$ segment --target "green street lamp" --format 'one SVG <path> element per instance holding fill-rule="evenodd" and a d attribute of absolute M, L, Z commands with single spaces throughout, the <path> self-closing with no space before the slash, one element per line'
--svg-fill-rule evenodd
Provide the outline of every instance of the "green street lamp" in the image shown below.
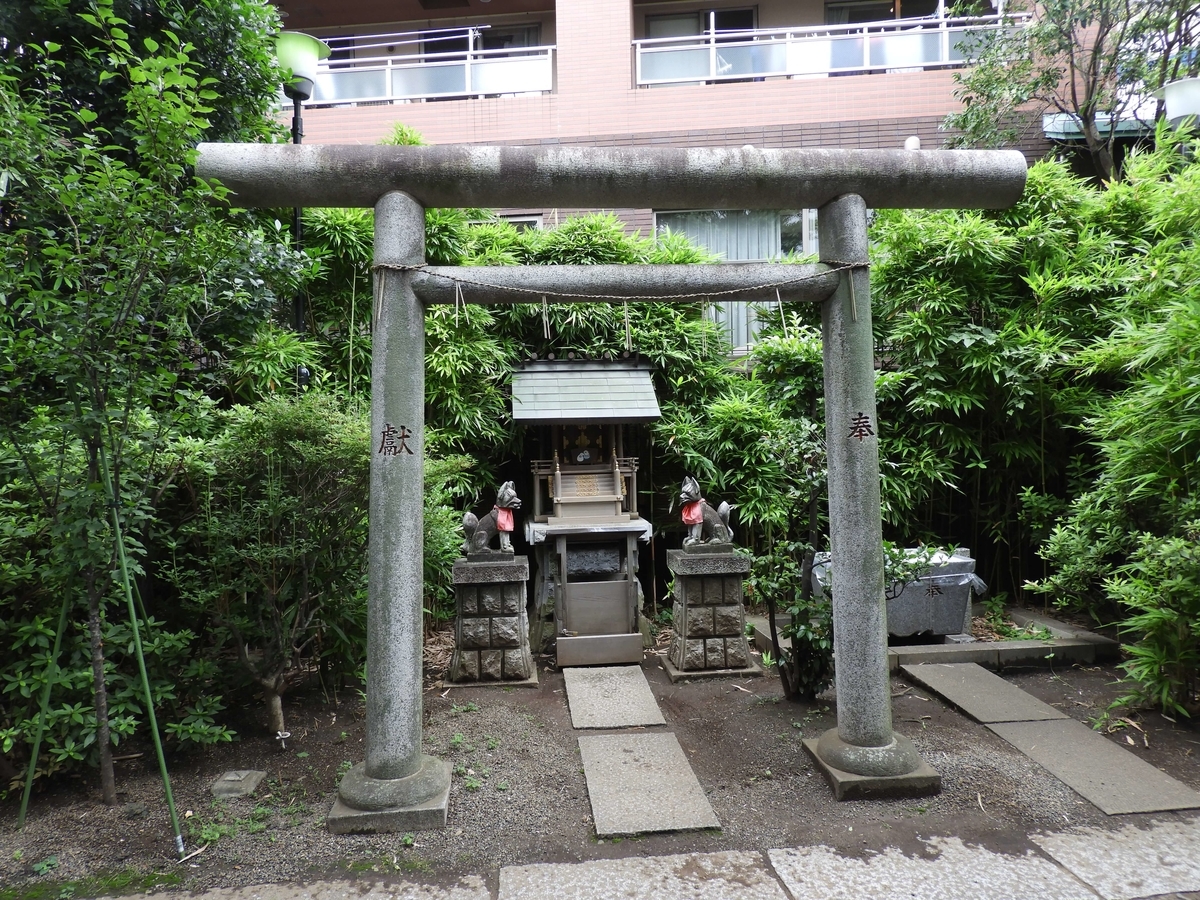
<path fill-rule="evenodd" d="M 299 103 L 311 98 L 316 76 L 318 61 L 329 57 L 331 51 L 329 46 L 318 39 L 304 33 L 284 31 L 276 37 L 276 57 L 281 67 L 290 71 L 290 76 L 284 86 L 284 93 L 296 102 L 298 110 Z"/>
<path fill-rule="evenodd" d="M 276 38 L 276 56 L 280 66 L 289 72 L 283 86 L 284 94 L 293 101 L 293 116 L 291 130 L 292 144 L 301 144 L 303 136 L 302 103 L 312 97 L 317 71 L 318 61 L 330 56 L 330 47 L 316 38 L 300 32 L 281 32 Z M 298 290 L 293 301 L 294 327 L 297 332 L 304 333 L 304 294 Z M 302 209 L 295 208 L 293 220 L 293 233 L 297 248 L 301 247 L 302 235 Z M 306 367 L 300 366 L 297 372 L 297 379 L 301 389 L 307 385 L 310 375 Z"/>

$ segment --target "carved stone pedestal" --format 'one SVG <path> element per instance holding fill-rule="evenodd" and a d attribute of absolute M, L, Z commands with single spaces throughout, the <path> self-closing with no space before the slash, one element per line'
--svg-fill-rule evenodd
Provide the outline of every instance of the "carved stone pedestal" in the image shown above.
<path fill-rule="evenodd" d="M 536 682 L 536 669 L 530 652 L 528 620 L 526 608 L 526 584 L 529 574 L 528 558 L 515 556 L 510 552 L 491 551 L 484 553 L 473 553 L 456 561 L 453 569 L 457 610 L 454 649 L 447 680 L 458 683 Z"/>
<path fill-rule="evenodd" d="M 750 570 L 750 558 L 733 553 L 732 544 L 704 544 L 667 552 L 668 566 L 674 575 L 673 611 L 674 635 L 664 666 L 672 680 L 710 675 L 761 675 L 761 669 L 752 661 L 746 637 L 743 598 L 743 578 Z"/>

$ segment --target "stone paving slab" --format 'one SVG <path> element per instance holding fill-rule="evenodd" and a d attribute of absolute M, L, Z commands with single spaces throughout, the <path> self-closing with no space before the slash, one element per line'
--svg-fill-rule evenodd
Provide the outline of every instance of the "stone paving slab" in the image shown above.
<path fill-rule="evenodd" d="M 900 670 L 914 681 L 939 695 L 967 715 L 981 723 L 1035 721 L 1068 718 L 1064 713 L 1039 700 L 995 674 L 974 663 L 936 664 L 902 665 Z"/>
<path fill-rule="evenodd" d="M 222 888 L 204 892 L 201 896 L 206 900 L 490 900 L 491 895 L 484 880 L 478 876 L 466 876 L 450 887 L 414 883 L 406 881 L 389 881 L 385 883 L 372 883 L 361 880 L 350 882 L 312 882 L 300 885 L 293 883 L 266 884 L 239 888 Z M 179 893 L 157 893 L 143 896 L 144 900 L 179 900 Z"/>
<path fill-rule="evenodd" d="M 215 797 L 225 799 L 251 796 L 268 773 L 261 770 L 234 770 L 226 772 L 211 784 L 211 792 Z"/>
<path fill-rule="evenodd" d="M 965 847 L 958 837 L 931 839 L 924 856 L 908 856 L 894 847 L 862 858 L 845 857 L 826 846 L 768 851 L 769 859 L 794 900 L 1007 900 L 1096 900 L 1097 895 L 1069 873 L 1031 852 L 1024 856 L 1008 856 L 977 847 Z"/>
<path fill-rule="evenodd" d="M 579 737 L 579 744 L 597 836 L 617 835 L 721 827 L 719 822 L 674 734 L 661 732 L 643 732 Z"/>
<path fill-rule="evenodd" d="M 499 880 L 499 900 L 644 900 L 787 900 L 785 893 L 772 875 L 761 852 L 729 851 L 725 852 L 686 854 L 660 857 L 599 860 L 575 864 L 544 864 L 501 868 Z"/>
<path fill-rule="evenodd" d="M 974 663 L 994 669 L 999 667 L 997 651 L 994 643 L 977 642 L 968 644 L 913 645 L 892 647 L 888 649 L 889 668 L 896 672 L 902 665 L 913 665 L 929 663 Z"/>
<path fill-rule="evenodd" d="M 986 726 L 1038 763 L 1108 815 L 1200 808 L 1200 794 L 1079 722 L 1072 719 L 1050 721 L 994 723 Z"/>
<path fill-rule="evenodd" d="M 1143 827 L 1130 824 L 1117 829 L 1079 828 L 1060 833 L 1033 835 L 1031 839 L 1062 865 L 1096 889 L 1107 900 L 1127 900 L 1164 894 L 1200 891 L 1200 819 L 1188 821 L 1162 821 Z"/>
<path fill-rule="evenodd" d="M 1100 660 L 1119 659 L 1120 642 L 1077 626 L 1064 623 L 1043 614 L 1016 609 L 1007 609 L 1006 613 L 1018 627 L 1030 625 L 1047 629 L 1057 638 L 1083 641 L 1095 645 L 1095 659 Z"/>
<path fill-rule="evenodd" d="M 567 696 L 573 727 L 577 729 L 603 729 L 666 724 L 639 665 L 600 668 L 563 668 Z"/>

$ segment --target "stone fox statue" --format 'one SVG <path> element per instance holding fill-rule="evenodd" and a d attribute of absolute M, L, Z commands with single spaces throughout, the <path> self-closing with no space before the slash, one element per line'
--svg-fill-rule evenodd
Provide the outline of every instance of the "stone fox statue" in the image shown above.
<path fill-rule="evenodd" d="M 729 503 L 723 501 L 715 511 L 701 496 L 698 482 L 689 476 L 684 479 L 680 496 L 683 522 L 689 526 L 689 531 L 683 542 L 685 546 L 697 543 L 731 543 L 734 538 L 729 524 L 729 516 L 732 508 Z"/>
<path fill-rule="evenodd" d="M 500 486 L 493 510 L 480 519 L 468 511 L 463 517 L 463 528 L 465 536 L 462 553 L 472 552 L 477 553 L 489 550 L 492 538 L 498 534 L 501 551 L 512 552 L 510 535 L 514 528 L 513 510 L 521 508 L 521 501 L 517 495 L 512 481 L 507 481 Z"/>

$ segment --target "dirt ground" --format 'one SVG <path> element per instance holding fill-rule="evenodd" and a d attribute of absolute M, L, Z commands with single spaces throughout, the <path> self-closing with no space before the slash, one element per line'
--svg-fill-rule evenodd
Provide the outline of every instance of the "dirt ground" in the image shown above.
<path fill-rule="evenodd" d="M 1029 832 L 1113 821 L 996 736 L 899 677 L 893 681 L 895 724 L 943 776 L 942 794 L 931 798 L 837 802 L 801 748 L 801 738 L 816 736 L 836 723 L 832 694 L 815 704 L 788 703 L 775 677 L 671 684 L 651 651 L 642 666 L 671 730 L 677 735 L 722 824 L 721 830 L 646 835 L 624 840 L 597 841 L 561 673 L 542 662 L 538 687 L 432 688 L 425 694 L 425 750 L 455 763 L 447 829 L 413 835 L 333 836 L 323 826 L 341 771 L 363 758 L 363 708 L 357 691 L 329 701 L 319 692 L 286 697 L 285 709 L 293 737 L 281 752 L 249 709 L 234 743 L 170 760 L 172 783 L 188 852 L 207 848 L 186 862 L 177 862 L 165 803 L 151 751 L 117 763 L 121 806 L 105 808 L 92 778 L 67 778 L 36 794 L 24 832 L 16 832 L 17 797 L 0 804 L 0 900 L 46 897 L 52 900 L 163 887 L 194 889 L 330 877 L 414 877 L 448 883 L 461 874 L 484 874 L 504 865 L 728 849 L 760 849 L 821 843 L 851 854 L 892 845 L 919 853 L 918 837 L 950 835 L 1000 851 L 1024 852 Z M 1083 722 L 1092 721 L 1120 691 L 1112 666 L 1007 670 L 1005 678 Z M 1200 733 L 1150 712 L 1118 724 L 1110 738 L 1193 787 L 1200 788 Z M 215 802 L 209 785 L 228 769 L 263 769 L 269 776 L 250 799 Z"/>

